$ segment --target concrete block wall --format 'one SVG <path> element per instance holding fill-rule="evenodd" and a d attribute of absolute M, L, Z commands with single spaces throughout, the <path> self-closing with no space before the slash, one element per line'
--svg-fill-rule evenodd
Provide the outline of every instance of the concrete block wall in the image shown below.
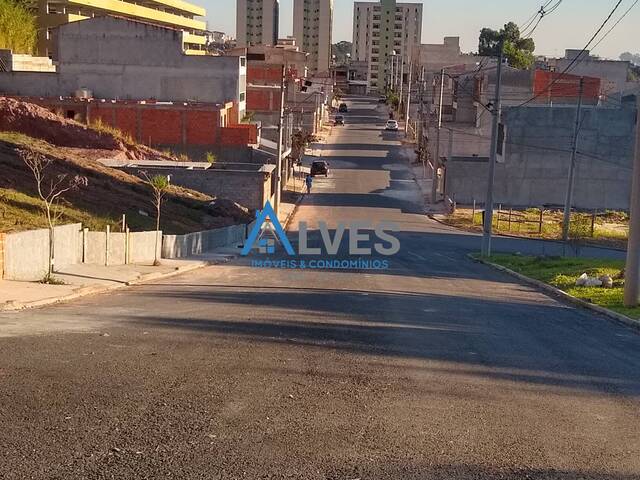
<path fill-rule="evenodd" d="M 507 144 L 504 162 L 496 165 L 495 190 L 495 202 L 517 207 L 548 205 L 563 205 L 566 190 L 572 137 L 575 120 L 575 107 L 546 107 L 537 106 L 528 108 L 506 108 L 503 118 L 507 128 Z M 633 145 L 635 134 L 635 108 L 601 108 L 585 107 L 579 139 L 579 151 L 588 155 L 578 155 L 574 196 L 574 207 L 585 209 L 606 209 L 629 210 Z M 485 202 L 488 163 L 471 160 L 454 160 L 446 163 L 446 193 L 460 203 Z"/>
<path fill-rule="evenodd" d="M 256 170 L 250 171 L 235 169 L 221 169 L 222 164 L 216 164 L 216 168 L 203 171 L 180 169 L 162 169 L 162 174 L 171 175 L 172 184 L 196 190 L 209 195 L 229 199 L 251 209 L 258 209 L 263 207 L 265 198 L 270 198 L 272 190 L 271 174 Z M 125 167 L 121 169 L 133 175 L 140 175 L 140 167 L 129 168 Z M 246 164 L 248 166 L 255 167 L 255 165 Z"/>

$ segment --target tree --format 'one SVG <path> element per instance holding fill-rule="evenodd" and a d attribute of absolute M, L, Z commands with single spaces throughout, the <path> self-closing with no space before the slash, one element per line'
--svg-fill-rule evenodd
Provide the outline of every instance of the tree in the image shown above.
<path fill-rule="evenodd" d="M 37 36 L 37 30 L 34 12 L 34 7 L 33 2 L 22 1 L 18 0 L 0 0 L 0 49 L 9 49 L 16 53 L 24 53 L 29 54 L 33 53 L 36 44 Z"/>
<path fill-rule="evenodd" d="M 347 63 L 347 57 L 351 54 L 352 48 L 352 43 L 347 41 L 341 41 L 332 45 L 332 53 L 335 57 L 335 61 L 337 65 L 342 65 Z"/>
<path fill-rule="evenodd" d="M 317 137 L 315 137 L 312 133 L 303 130 L 299 130 L 292 135 L 291 158 L 295 161 L 293 162 L 298 162 L 302 157 L 306 148 L 313 142 L 317 141 Z"/>
<path fill-rule="evenodd" d="M 628 61 L 636 65 L 640 66 L 640 53 L 636 54 L 632 54 L 631 52 L 625 52 L 620 55 L 620 60 L 624 61 Z"/>
<path fill-rule="evenodd" d="M 76 175 L 72 177 L 67 174 L 60 174 L 54 177 L 48 174 L 48 167 L 53 163 L 52 159 L 30 149 L 23 149 L 18 152 L 22 160 L 32 173 L 36 184 L 37 193 L 43 204 L 43 208 L 49 229 L 49 256 L 48 269 L 43 282 L 49 283 L 54 282 L 52 276 L 55 264 L 54 237 L 56 224 L 64 212 L 60 207 L 60 203 L 65 193 L 88 185 L 88 178 Z"/>
<path fill-rule="evenodd" d="M 158 257 L 158 253 L 160 230 L 160 225 L 161 209 L 164 198 L 169 191 L 170 183 L 168 177 L 164 175 L 156 175 L 151 177 L 145 172 L 141 172 L 147 184 L 151 187 L 153 194 L 153 203 L 156 210 L 156 231 L 154 255 L 154 261 L 153 265 L 156 266 L 160 265 L 160 261 Z"/>
<path fill-rule="evenodd" d="M 479 55 L 495 57 L 499 56 L 499 48 L 501 39 L 504 39 L 504 55 L 507 59 L 511 67 L 522 69 L 526 69 L 532 66 L 535 59 L 533 53 L 535 50 L 535 43 L 533 39 L 529 38 L 522 38 L 518 27 L 514 22 L 509 22 L 499 31 L 488 28 L 482 28 L 479 39 Z"/>

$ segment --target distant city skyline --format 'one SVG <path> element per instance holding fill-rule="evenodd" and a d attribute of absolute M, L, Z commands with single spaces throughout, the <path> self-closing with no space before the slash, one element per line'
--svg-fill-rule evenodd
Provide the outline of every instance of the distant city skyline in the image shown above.
<path fill-rule="evenodd" d="M 489 0 L 481 3 L 476 0 L 450 0 L 446 2 L 404 0 L 408 3 L 424 3 L 424 9 L 422 43 L 441 43 L 444 36 L 460 36 L 463 52 L 477 51 L 479 31 L 484 27 L 499 28 L 509 20 L 523 25 L 545 1 L 541 0 Z M 610 11 L 614 3 L 600 0 L 564 0 L 556 11 L 543 19 L 533 36 L 536 43 L 536 55 L 562 56 L 565 49 L 583 47 Z M 608 58 L 617 59 L 622 52 L 640 53 L 640 42 L 637 35 L 637 27 L 640 23 L 640 4 L 638 4 L 592 53 Z M 207 21 L 210 30 L 221 30 L 235 37 L 236 0 L 191 0 L 207 9 Z M 334 29 L 334 42 L 352 39 L 353 0 L 335 0 Z M 293 0 L 280 0 L 280 37 L 292 35 Z M 634 0 L 624 0 L 618 11 L 603 32 L 607 31 L 632 4 Z"/>

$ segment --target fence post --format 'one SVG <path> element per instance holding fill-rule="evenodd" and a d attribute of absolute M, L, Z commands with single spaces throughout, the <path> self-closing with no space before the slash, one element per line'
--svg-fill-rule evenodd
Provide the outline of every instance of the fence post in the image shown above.
<path fill-rule="evenodd" d="M 496 230 L 499 230 L 500 215 L 502 210 L 502 204 L 499 204 L 498 207 L 498 211 L 496 217 Z"/>
<path fill-rule="evenodd" d="M 509 208 L 508 225 L 508 230 L 510 233 L 511 229 L 512 213 L 512 207 Z"/>
<path fill-rule="evenodd" d="M 595 232 L 595 226 L 597 214 L 597 210 L 595 210 L 592 212 L 591 225 L 591 238 L 594 238 Z"/>
<path fill-rule="evenodd" d="M 543 229 L 543 214 L 544 210 L 541 206 L 540 210 L 539 221 L 539 234 L 542 235 Z"/>
<path fill-rule="evenodd" d="M 105 254 L 105 266 L 109 266 L 109 260 L 110 240 L 110 225 L 106 225 L 106 236 L 105 249 L 106 247 Z"/>
<path fill-rule="evenodd" d="M 471 222 L 472 226 L 475 225 L 475 219 L 476 205 L 476 201 L 477 200 L 473 199 L 473 203 L 472 214 Z"/>
<path fill-rule="evenodd" d="M 82 231 L 82 263 L 86 263 L 87 261 L 88 239 L 88 235 L 89 229 L 85 227 Z"/>
<path fill-rule="evenodd" d="M 129 227 L 126 227 L 125 236 L 125 264 L 129 264 L 130 262 L 130 231 Z"/>

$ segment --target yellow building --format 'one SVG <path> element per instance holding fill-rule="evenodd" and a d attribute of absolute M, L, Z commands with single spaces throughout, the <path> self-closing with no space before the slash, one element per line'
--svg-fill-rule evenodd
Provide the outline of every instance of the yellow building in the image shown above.
<path fill-rule="evenodd" d="M 172 27 L 183 31 L 183 46 L 185 53 L 197 55 L 205 54 L 206 39 L 205 35 L 206 23 L 195 17 L 204 17 L 206 13 L 205 9 L 182 0 L 147 0 L 139 1 L 107 0 L 38 0 L 38 55 L 56 58 L 56 43 L 53 38 L 54 34 L 53 29 L 59 25 L 100 15 L 112 15 L 146 21 L 156 24 Z"/>

